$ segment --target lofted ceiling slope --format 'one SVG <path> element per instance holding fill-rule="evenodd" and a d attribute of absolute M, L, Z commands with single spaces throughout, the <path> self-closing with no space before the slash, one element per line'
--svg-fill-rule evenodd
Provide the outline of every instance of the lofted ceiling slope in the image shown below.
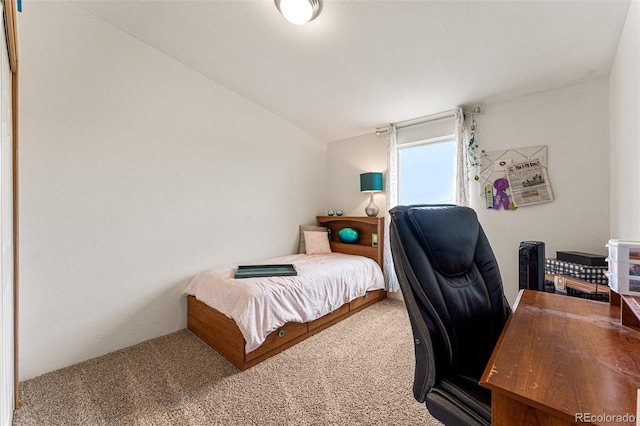
<path fill-rule="evenodd" d="M 294 26 L 283 19 L 271 0 L 234 0 L 96 1 L 74 1 L 80 7 L 325 141 L 329 142 L 372 132 L 375 127 L 449 110 L 457 106 L 500 101 L 609 76 L 630 0 L 537 1 L 515 0 L 487 1 L 409 1 L 325 0 L 322 12 L 317 19 L 304 26 Z"/>

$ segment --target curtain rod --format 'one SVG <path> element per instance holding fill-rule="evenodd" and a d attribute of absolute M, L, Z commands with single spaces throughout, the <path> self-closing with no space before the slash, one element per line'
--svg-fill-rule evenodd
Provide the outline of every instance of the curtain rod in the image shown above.
<path fill-rule="evenodd" d="M 451 110 L 426 116 L 421 117 L 403 121 L 395 123 L 392 123 L 398 128 L 403 128 L 408 127 L 419 124 L 436 121 L 454 116 L 456 111 L 455 109 Z M 481 108 L 478 104 L 478 106 L 466 108 L 463 108 L 463 113 L 467 114 L 468 113 L 477 114 L 481 113 Z M 386 127 L 376 128 L 375 131 L 376 137 L 382 134 L 388 132 L 389 128 L 388 126 L 384 126 Z"/>

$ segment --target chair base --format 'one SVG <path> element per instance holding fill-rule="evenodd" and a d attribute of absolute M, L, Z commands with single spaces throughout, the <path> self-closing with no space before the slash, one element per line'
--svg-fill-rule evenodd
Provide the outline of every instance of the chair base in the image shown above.
<path fill-rule="evenodd" d="M 432 388 L 427 395 L 426 405 L 430 413 L 437 419 L 446 425 L 491 426 L 491 391 L 478 385 L 477 381 L 466 377 L 458 376 L 453 378 L 443 380 Z"/>

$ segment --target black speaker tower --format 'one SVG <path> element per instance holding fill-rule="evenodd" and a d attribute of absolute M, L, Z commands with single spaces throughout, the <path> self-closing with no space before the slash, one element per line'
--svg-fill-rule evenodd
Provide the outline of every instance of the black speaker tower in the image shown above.
<path fill-rule="evenodd" d="M 544 265 L 545 261 L 545 245 L 543 242 L 531 241 L 522 241 L 519 247 L 519 289 L 528 289 L 541 291 L 545 291 Z"/>

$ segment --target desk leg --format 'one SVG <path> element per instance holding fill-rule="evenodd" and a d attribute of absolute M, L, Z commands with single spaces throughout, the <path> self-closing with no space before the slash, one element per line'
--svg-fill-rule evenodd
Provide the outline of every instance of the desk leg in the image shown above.
<path fill-rule="evenodd" d="M 577 425 L 574 422 L 566 421 L 546 412 L 540 410 L 522 403 L 502 394 L 492 391 L 492 426 L 518 426 L 523 425 L 532 426 L 536 425 L 543 426 L 554 426 Z"/>

